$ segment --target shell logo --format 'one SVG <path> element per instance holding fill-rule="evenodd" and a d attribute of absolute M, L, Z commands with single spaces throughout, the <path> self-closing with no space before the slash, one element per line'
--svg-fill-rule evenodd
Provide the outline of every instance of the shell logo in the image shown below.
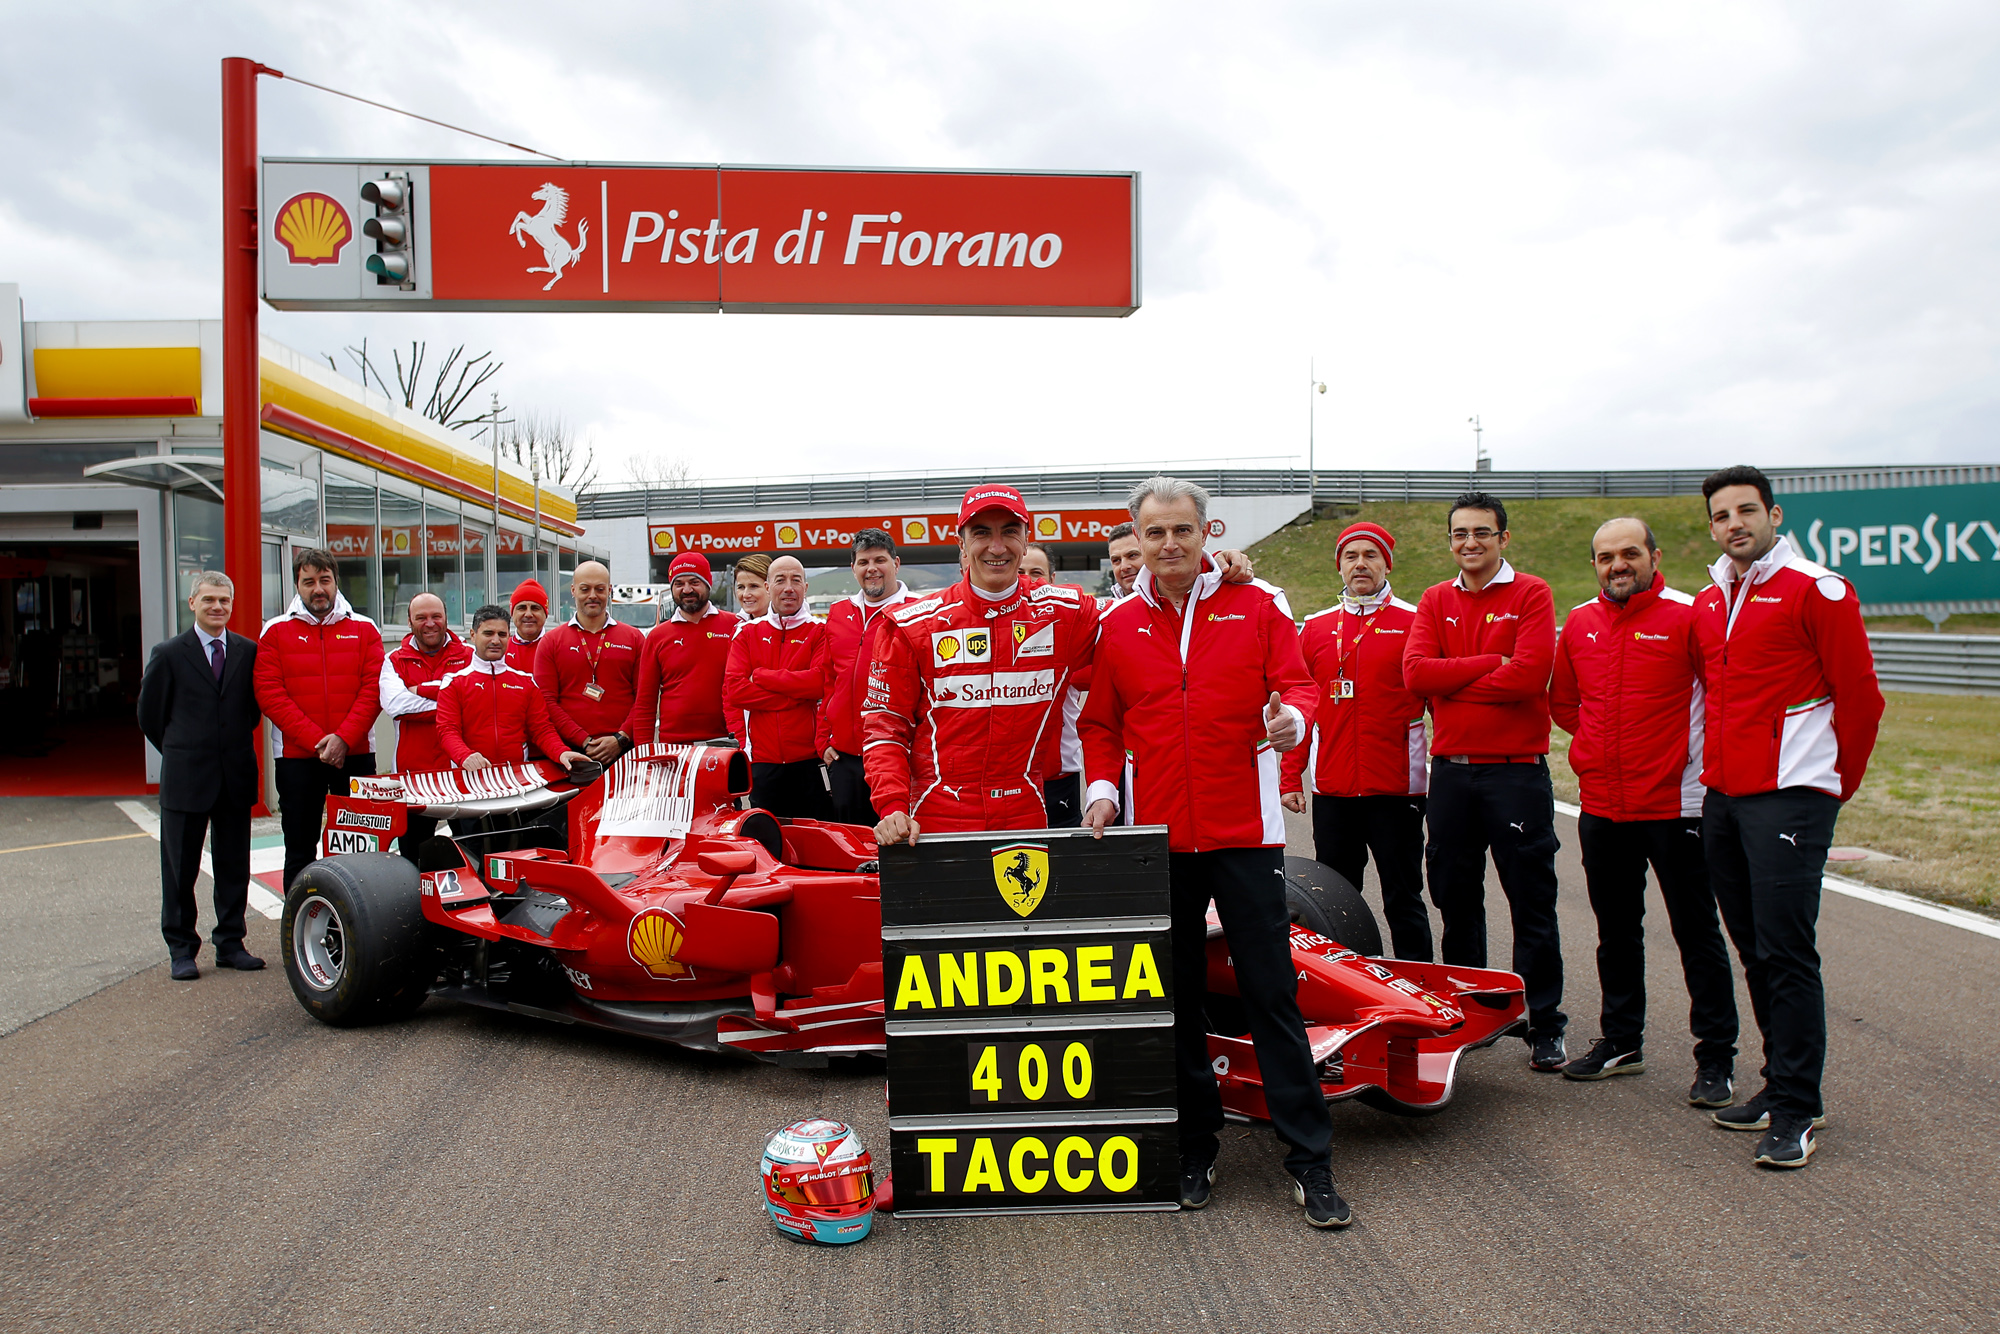
<path fill-rule="evenodd" d="M 1060 539 L 1062 519 L 1060 514 L 1039 514 L 1034 517 L 1034 529 L 1037 540 L 1044 541 Z"/>
<path fill-rule="evenodd" d="M 656 550 L 665 551 L 674 551 L 677 541 L 675 529 L 671 527 L 664 527 L 653 530 L 652 545 Z"/>
<path fill-rule="evenodd" d="M 928 520 L 924 518 L 905 518 L 901 525 L 901 542 L 913 545 L 929 545 L 930 532 Z"/>
<path fill-rule="evenodd" d="M 274 236 L 285 247 L 289 264 L 316 265 L 338 263 L 341 252 L 354 235 L 349 214 L 338 201 L 321 192 L 306 192 L 293 197 L 279 211 L 274 228 Z"/>
<path fill-rule="evenodd" d="M 960 642 L 956 636 L 947 635 L 938 639 L 936 647 L 936 656 L 941 662 L 948 663 L 953 659 L 957 657 L 960 651 Z"/>
<path fill-rule="evenodd" d="M 651 908 L 637 914 L 628 930 L 628 951 L 633 959 L 645 968 L 652 977 L 664 979 L 690 978 L 692 974 L 691 969 L 673 957 L 683 938 L 681 923 L 663 909 Z"/>
<path fill-rule="evenodd" d="M 800 525 L 794 522 L 779 522 L 775 528 L 775 543 L 778 548 L 797 548 L 801 546 L 801 536 Z"/>

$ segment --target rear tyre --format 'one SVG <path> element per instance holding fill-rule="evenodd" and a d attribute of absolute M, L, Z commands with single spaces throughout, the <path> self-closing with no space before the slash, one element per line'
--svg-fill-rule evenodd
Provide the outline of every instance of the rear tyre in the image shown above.
<path fill-rule="evenodd" d="M 1363 955 L 1376 958 L 1384 954 L 1380 926 L 1362 894 L 1343 877 L 1315 859 L 1287 855 L 1284 872 L 1289 919 Z"/>
<path fill-rule="evenodd" d="M 317 1018 L 333 1026 L 363 1026 L 407 1017 L 421 1005 L 437 972 L 436 952 L 421 909 L 418 872 L 405 858 L 389 853 L 357 853 L 322 859 L 300 872 L 287 896 L 280 927 L 286 973 L 299 1004 Z"/>

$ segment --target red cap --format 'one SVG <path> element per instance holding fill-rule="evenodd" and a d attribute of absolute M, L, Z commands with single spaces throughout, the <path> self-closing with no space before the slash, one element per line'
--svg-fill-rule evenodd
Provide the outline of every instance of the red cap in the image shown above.
<path fill-rule="evenodd" d="M 699 578 L 712 589 L 713 579 L 710 563 L 704 553 L 685 551 L 674 557 L 669 566 L 668 575 L 669 584 L 675 578 L 683 574 L 692 574 Z"/>
<path fill-rule="evenodd" d="M 549 599 L 545 589 L 537 580 L 530 578 L 521 582 L 512 593 L 509 604 L 510 611 L 513 605 L 525 601 L 531 602 L 546 609 L 549 605 Z"/>
<path fill-rule="evenodd" d="M 977 513 L 989 509 L 1000 509 L 1019 519 L 1022 523 L 1032 525 L 1032 520 L 1022 494 L 1016 488 L 1002 484 L 982 484 L 971 488 L 965 494 L 959 510 L 958 522 L 961 527 Z"/>
<path fill-rule="evenodd" d="M 1338 563 L 1341 549 L 1349 542 L 1357 538 L 1366 538 L 1375 542 L 1384 554 L 1386 568 L 1392 569 L 1395 539 L 1385 528 L 1372 522 L 1360 521 L 1350 525 L 1340 533 L 1336 543 L 1335 558 Z"/>

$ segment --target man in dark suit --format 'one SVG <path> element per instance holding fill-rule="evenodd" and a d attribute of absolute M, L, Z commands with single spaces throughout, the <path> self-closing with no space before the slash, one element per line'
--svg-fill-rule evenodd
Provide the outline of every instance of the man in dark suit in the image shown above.
<path fill-rule="evenodd" d="M 244 948 L 252 810 L 259 788 L 254 736 L 261 714 L 253 686 L 257 642 L 226 630 L 233 607 L 233 584 L 225 574 L 198 572 L 189 602 L 195 628 L 155 647 L 142 680 L 138 706 L 139 726 L 163 757 L 160 787 L 161 851 L 163 886 L 162 932 L 170 951 L 174 980 L 199 978 L 196 885 L 205 834 L 210 842 L 216 922 L 211 934 L 218 967 L 255 971 L 266 965 Z"/>

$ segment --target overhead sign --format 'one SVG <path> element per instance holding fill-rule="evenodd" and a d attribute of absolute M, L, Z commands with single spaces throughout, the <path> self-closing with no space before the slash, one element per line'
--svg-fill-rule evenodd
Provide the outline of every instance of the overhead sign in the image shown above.
<path fill-rule="evenodd" d="M 945 314 L 1128 315 L 1140 305 L 1138 173 L 948 172 L 568 163 L 436 163 L 264 158 L 260 253 L 263 299 L 280 309 L 613 310 Z"/>
<path fill-rule="evenodd" d="M 1841 574 L 1853 583 L 1863 608 L 2000 601 L 2000 483 L 1787 494 L 1776 497 L 1786 535 L 1798 553 Z"/>
<path fill-rule="evenodd" d="M 883 848 L 881 883 L 889 1112 L 899 1211 L 904 1215 L 1176 1208 L 1178 1160 L 1170 918 L 1165 832 L 1152 828 L 1112 830 L 1100 841 L 1076 830 L 929 835 L 918 845 Z"/>
<path fill-rule="evenodd" d="M 658 523 L 649 524 L 649 548 L 659 556 L 695 551 L 703 554 L 835 550 L 849 548 L 860 529 L 877 528 L 888 533 L 899 547 L 948 546 L 958 543 L 956 512 L 939 514 Z M 1041 543 L 1104 542 L 1112 528 L 1130 519 L 1123 509 L 1037 510 L 1032 515 L 1031 540 Z"/>

